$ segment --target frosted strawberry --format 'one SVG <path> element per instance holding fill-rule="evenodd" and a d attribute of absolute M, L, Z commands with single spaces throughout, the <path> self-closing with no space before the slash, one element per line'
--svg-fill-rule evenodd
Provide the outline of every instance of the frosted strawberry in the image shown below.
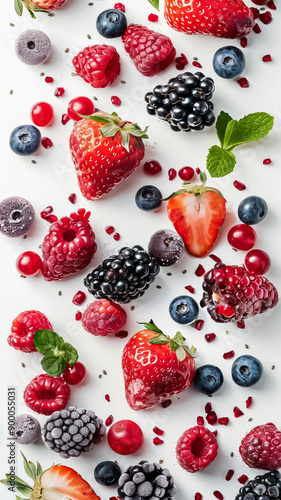
<path fill-rule="evenodd" d="M 188 388 L 194 377 L 196 369 L 194 359 L 195 347 L 190 348 L 184 343 L 184 339 L 179 331 L 172 339 L 164 334 L 157 326 L 151 322 L 143 324 L 146 328 L 133 335 L 125 346 L 122 356 L 122 367 L 125 385 L 125 393 L 127 401 L 130 407 L 135 410 L 141 410 L 149 408 L 168 399 L 174 395 L 178 394 Z"/>

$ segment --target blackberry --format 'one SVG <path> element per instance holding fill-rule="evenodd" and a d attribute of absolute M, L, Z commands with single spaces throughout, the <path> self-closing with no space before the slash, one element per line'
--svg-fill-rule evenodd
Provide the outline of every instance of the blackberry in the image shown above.
<path fill-rule="evenodd" d="M 143 461 L 136 465 L 127 467 L 119 479 L 119 486 L 117 492 L 120 498 L 128 500 L 132 499 L 133 500 L 156 500 L 160 499 L 171 500 L 174 496 L 176 492 L 176 489 L 173 478 L 167 468 L 162 468 L 160 464 L 156 463 L 151 463 L 147 461 Z"/>
<path fill-rule="evenodd" d="M 281 476 L 279 471 L 275 470 L 261 475 L 256 476 L 253 480 L 248 481 L 244 486 L 239 489 L 239 493 L 235 498 L 235 500 L 257 500 L 265 498 L 276 499 L 281 499 Z"/>
<path fill-rule="evenodd" d="M 57 453 L 63 458 L 78 457 L 81 453 L 90 451 L 105 435 L 106 428 L 101 418 L 97 417 L 93 411 L 72 406 L 60 411 L 55 411 L 46 421 L 42 430 L 42 438 L 46 445 L 52 450 Z"/>
<path fill-rule="evenodd" d="M 87 288 L 89 292 L 99 299 L 104 298 L 110 299 L 115 302 L 127 303 L 142 296 L 151 283 L 155 280 L 155 276 L 159 273 L 160 267 L 156 258 L 149 256 L 142 246 L 136 245 L 132 247 L 122 247 L 117 255 L 113 255 L 106 259 L 88 275 L 84 280 L 84 284 Z"/>

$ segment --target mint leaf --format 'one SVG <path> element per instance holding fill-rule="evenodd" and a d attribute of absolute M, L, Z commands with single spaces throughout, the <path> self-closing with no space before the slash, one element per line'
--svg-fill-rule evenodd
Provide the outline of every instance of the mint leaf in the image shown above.
<path fill-rule="evenodd" d="M 14 0 L 14 7 L 16 12 L 18 16 L 22 16 L 23 10 L 23 5 L 21 0 Z"/>
<path fill-rule="evenodd" d="M 72 366 L 74 365 L 78 358 L 78 354 L 77 350 L 69 343 L 65 342 L 61 345 L 61 351 L 65 352 L 64 353 L 64 357 L 69 365 Z"/>
<path fill-rule="evenodd" d="M 223 148 L 230 150 L 239 145 L 259 140 L 265 137 L 273 127 L 274 117 L 267 113 L 261 112 L 255 112 L 257 113 L 252 113 L 239 120 L 240 121 L 233 120 L 228 123 L 226 128 L 225 135 L 223 143 Z"/>
<path fill-rule="evenodd" d="M 36 331 L 34 335 L 34 344 L 38 352 L 44 355 L 53 353 L 55 349 L 60 350 L 61 346 L 64 341 L 59 335 L 52 331 L 47 329 L 42 329 Z"/>
<path fill-rule="evenodd" d="M 231 116 L 227 113 L 223 111 L 221 111 L 218 117 L 216 122 L 216 126 L 217 134 L 221 144 L 221 146 L 223 146 L 224 136 L 225 136 L 225 132 L 228 122 L 230 122 L 232 120 Z"/>
<path fill-rule="evenodd" d="M 54 377 L 58 376 L 62 373 L 63 373 L 66 368 L 67 364 L 67 359 L 65 359 L 63 355 L 58 356 L 58 357 L 51 355 L 45 355 L 41 362 L 42 367 L 47 374 Z"/>
<path fill-rule="evenodd" d="M 207 158 L 207 169 L 212 177 L 222 177 L 232 172 L 235 166 L 236 162 L 235 157 L 232 152 L 226 150 L 215 145 L 210 148 Z"/>
<path fill-rule="evenodd" d="M 159 11 L 159 0 L 148 0 L 151 5 Z"/>
<path fill-rule="evenodd" d="M 72 367 L 78 358 L 77 350 L 69 343 L 64 341 L 58 334 L 50 330 L 44 329 L 35 332 L 34 339 L 34 344 L 37 350 L 44 356 L 41 362 L 42 368 L 51 376 L 59 376 L 65 370 L 67 363 Z"/>

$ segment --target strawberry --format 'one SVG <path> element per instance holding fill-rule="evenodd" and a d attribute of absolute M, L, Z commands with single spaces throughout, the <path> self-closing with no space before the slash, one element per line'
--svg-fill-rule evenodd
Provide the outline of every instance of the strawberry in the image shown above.
<path fill-rule="evenodd" d="M 21 16 L 23 11 L 23 7 L 26 8 L 33 19 L 36 18 L 34 12 L 44 12 L 48 14 L 51 11 L 59 9 L 67 0 L 36 0 L 30 1 L 32 0 L 15 0 L 15 8 L 17 15 Z"/>
<path fill-rule="evenodd" d="M 29 486 L 25 481 L 23 481 L 18 477 L 10 474 L 6 474 L 6 479 L 1 480 L 2 483 L 10 487 L 16 487 L 20 493 L 24 495 L 26 499 L 36 500 L 101 500 L 94 491 L 87 481 L 82 478 L 75 470 L 67 466 L 61 465 L 55 465 L 44 471 L 38 461 L 36 465 L 26 459 L 22 453 L 24 461 L 24 467 L 27 474 L 34 482 L 33 486 Z"/>
<path fill-rule="evenodd" d="M 203 184 L 199 185 L 188 183 L 183 183 L 185 188 L 174 193 L 168 198 L 168 205 L 167 207 L 168 215 L 176 230 L 183 239 L 187 249 L 191 254 L 200 257 L 204 256 L 214 243 L 218 235 L 218 230 L 224 221 L 226 212 L 225 206 L 226 201 L 221 193 L 217 189 L 205 186 L 206 178 L 205 174 L 201 173 L 200 178 Z"/>
<path fill-rule="evenodd" d="M 130 407 L 135 410 L 141 410 L 149 408 L 164 401 L 188 388 L 194 377 L 196 369 L 194 359 L 195 347 L 189 348 L 184 342 L 184 338 L 179 331 L 172 339 L 164 334 L 153 322 L 149 323 L 143 323 L 146 328 L 140 331 L 133 336 L 124 347 L 122 358 L 122 366 L 125 385 L 125 393 L 127 401 Z"/>
<path fill-rule="evenodd" d="M 164 15 L 167 22 L 175 30 L 189 34 L 202 34 L 225 38 L 241 38 L 248 35 L 252 30 L 255 24 L 254 17 L 251 9 L 246 6 L 242 0 L 165 0 L 164 9 Z"/>
<path fill-rule="evenodd" d="M 144 156 L 145 147 L 142 138 L 147 138 L 146 129 L 143 132 L 138 125 L 130 122 L 123 121 L 115 114 L 110 115 L 102 112 L 98 112 L 76 123 L 70 136 L 70 150 L 73 162 L 76 168 L 79 186 L 83 196 L 90 200 L 96 200 L 110 191 L 122 181 L 126 179 L 136 168 Z"/>

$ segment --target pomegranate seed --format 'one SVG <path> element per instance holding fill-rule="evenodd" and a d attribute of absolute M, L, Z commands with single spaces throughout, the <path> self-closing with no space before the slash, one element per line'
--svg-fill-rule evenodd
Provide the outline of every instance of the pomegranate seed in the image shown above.
<path fill-rule="evenodd" d="M 151 13 L 148 17 L 148 21 L 153 22 L 158 22 L 158 16 L 155 14 Z"/>
<path fill-rule="evenodd" d="M 198 68 L 202 68 L 202 65 L 197 61 L 193 61 L 192 64 L 193 66 Z"/>
<path fill-rule="evenodd" d="M 198 166 L 195 170 L 198 175 L 200 175 L 201 171 L 201 170 Z"/>
<path fill-rule="evenodd" d="M 46 219 L 46 217 L 48 217 L 53 211 L 53 207 L 51 206 L 47 206 L 44 210 L 40 212 L 40 215 L 42 219 Z"/>
<path fill-rule="evenodd" d="M 186 57 L 182 52 L 179 58 L 178 56 L 175 60 L 176 64 L 176 68 L 179 70 L 183 70 L 188 63 L 188 61 Z"/>
<path fill-rule="evenodd" d="M 113 416 L 111 415 L 110 415 L 106 418 L 105 423 L 105 425 L 108 426 L 112 424 L 113 420 Z"/>
<path fill-rule="evenodd" d="M 223 354 L 223 358 L 228 360 L 229 359 L 230 359 L 235 355 L 234 350 L 232 350 Z"/>
<path fill-rule="evenodd" d="M 203 266 L 200 263 L 195 271 L 195 275 L 198 277 L 200 277 L 204 275 L 205 274 L 205 270 Z"/>
<path fill-rule="evenodd" d="M 117 231 L 113 236 L 113 238 L 115 241 L 119 241 L 120 239 L 120 235 Z"/>
<path fill-rule="evenodd" d="M 217 430 L 213 430 L 215 431 L 212 431 L 212 433 L 216 438 L 218 434 Z"/>
<path fill-rule="evenodd" d="M 122 330 L 115 334 L 116 337 L 121 338 L 126 338 L 128 335 L 128 331 Z"/>
<path fill-rule="evenodd" d="M 202 330 L 202 329 L 204 325 L 204 320 L 199 320 L 201 319 L 197 320 L 196 321 L 194 325 L 194 326 L 198 331 Z"/>
<path fill-rule="evenodd" d="M 106 394 L 105 396 L 105 400 L 108 402 L 110 402 L 110 398 L 109 394 Z"/>
<path fill-rule="evenodd" d="M 204 425 L 204 417 L 202 416 L 198 416 L 197 419 L 197 425 L 202 426 Z"/>
<path fill-rule="evenodd" d="M 46 149 L 48 149 L 53 146 L 53 143 L 51 139 L 46 137 L 43 137 L 41 141 L 42 146 Z"/>
<path fill-rule="evenodd" d="M 196 495 L 195 496 L 194 499 L 197 500 L 202 500 L 203 498 L 202 494 L 198 492 L 194 494 Z"/>
<path fill-rule="evenodd" d="M 158 445 L 160 445 L 164 443 L 164 441 L 158 437 L 154 437 L 156 438 L 153 438 L 153 444 Z"/>
<path fill-rule="evenodd" d="M 263 164 L 266 165 L 268 165 L 272 163 L 272 160 L 269 158 L 267 158 L 263 160 Z"/>
<path fill-rule="evenodd" d="M 214 496 L 219 500 L 223 500 L 224 498 L 221 492 L 217 490 L 216 489 L 213 493 Z"/>
<path fill-rule="evenodd" d="M 181 180 L 185 181 L 189 181 L 193 179 L 195 175 L 195 172 L 193 168 L 188 166 L 186 167 L 184 167 L 179 170 L 178 174 Z"/>
<path fill-rule="evenodd" d="M 244 474 L 242 475 L 238 478 L 239 483 L 245 485 L 248 480 L 248 476 Z"/>
<path fill-rule="evenodd" d="M 76 195 L 77 194 L 73 193 L 69 195 L 68 199 L 73 205 L 76 201 Z"/>
<path fill-rule="evenodd" d="M 80 311 L 76 311 L 78 312 L 75 314 L 75 320 L 79 321 L 79 319 L 80 321 L 82 317 L 82 313 Z"/>
<path fill-rule="evenodd" d="M 172 168 L 168 170 L 168 176 L 170 181 L 174 180 L 177 175 L 177 173 L 175 169 L 173 168 Z"/>
<path fill-rule="evenodd" d="M 273 0 L 269 0 L 268 4 L 267 2 L 267 7 L 273 10 L 276 10 L 276 6 Z"/>
<path fill-rule="evenodd" d="M 122 11 L 124 14 L 125 12 L 125 8 L 124 4 L 120 3 L 116 3 L 114 6 L 114 10 L 115 9 Z"/>
<path fill-rule="evenodd" d="M 214 254 L 210 254 L 209 257 L 216 262 L 219 263 L 221 262 L 221 259 L 217 256 Z"/>
<path fill-rule="evenodd" d="M 70 119 L 69 115 L 65 113 L 65 114 L 62 115 L 61 122 L 64 126 Z"/>
<path fill-rule="evenodd" d="M 161 172 L 162 171 L 162 167 L 158 161 L 156 160 L 149 160 L 145 162 L 143 166 L 144 172 L 150 175 L 155 175 Z"/>
<path fill-rule="evenodd" d="M 195 293 L 195 288 L 190 285 L 185 286 L 185 289 L 189 291 L 191 293 Z"/>
<path fill-rule="evenodd" d="M 212 406 L 210 402 L 209 402 L 207 403 L 206 403 L 205 407 L 205 411 L 207 414 L 211 412 L 212 410 Z"/>
<path fill-rule="evenodd" d="M 240 44 L 242 48 L 246 48 L 247 46 L 247 39 L 246 37 L 242 37 L 240 41 Z"/>
<path fill-rule="evenodd" d="M 253 28 L 253 31 L 257 34 L 261 33 L 262 30 L 261 30 L 260 26 L 256 23 Z"/>
<path fill-rule="evenodd" d="M 262 61 L 265 62 L 271 62 L 272 60 L 271 56 L 270 54 L 266 54 L 268 55 L 264 55 L 262 58 Z"/>
<path fill-rule="evenodd" d="M 218 423 L 221 425 L 226 425 L 224 426 L 228 425 L 229 422 L 229 418 L 227 417 L 222 417 L 218 418 Z"/>
<path fill-rule="evenodd" d="M 244 329 L 245 327 L 245 321 L 242 319 L 237 322 L 237 327 L 241 329 Z"/>
<path fill-rule="evenodd" d="M 249 83 L 247 79 L 245 78 L 241 78 L 237 80 L 237 82 L 240 86 L 242 88 L 247 88 L 249 87 Z"/>
<path fill-rule="evenodd" d="M 73 304 L 78 305 L 82 305 L 82 304 L 86 299 L 86 294 L 82 291 L 78 291 L 73 297 L 72 302 Z"/>
<path fill-rule="evenodd" d="M 111 101 L 113 105 L 117 106 L 117 107 L 121 105 L 121 99 L 117 96 L 111 96 Z"/>
<path fill-rule="evenodd" d="M 45 82 L 47 83 L 51 83 L 55 80 L 51 77 L 47 76 L 45 79 Z"/>
<path fill-rule="evenodd" d="M 263 23 L 264 24 L 266 25 L 271 23 L 272 21 L 272 16 L 271 12 L 267 11 L 263 13 L 261 13 L 259 14 L 259 18 Z"/>
<path fill-rule="evenodd" d="M 163 435 L 164 433 L 164 431 L 156 426 L 153 428 L 153 432 L 158 435 Z"/>
<path fill-rule="evenodd" d="M 167 400 L 162 402 L 161 405 L 164 409 L 165 408 L 169 407 L 172 403 L 173 402 L 169 399 Z"/>
<path fill-rule="evenodd" d="M 260 13 L 259 10 L 259 9 L 251 7 L 253 8 L 249 9 L 252 11 L 254 19 L 257 19 L 258 18 Z"/>
<path fill-rule="evenodd" d="M 108 235 L 109 233 L 109 235 L 113 233 L 115 230 L 116 229 L 112 226 L 106 226 L 105 230 Z"/>
<path fill-rule="evenodd" d="M 208 333 L 210 334 L 206 334 L 204 337 L 207 342 L 208 343 L 209 343 L 213 342 L 216 338 L 216 334 L 214 333 Z"/>
<path fill-rule="evenodd" d="M 234 470 L 233 469 L 229 469 L 227 472 L 225 477 L 226 481 L 230 481 L 232 478 L 234 474 Z"/>
<path fill-rule="evenodd" d="M 245 414 L 236 406 L 233 409 L 233 411 L 235 418 L 239 418 L 241 416 Z"/>
<path fill-rule="evenodd" d="M 55 90 L 54 95 L 57 97 L 63 96 L 65 92 L 65 89 L 63 87 L 59 87 Z"/>
<path fill-rule="evenodd" d="M 242 191 L 246 189 L 246 185 L 241 182 L 237 180 L 236 179 L 233 183 L 234 186 L 237 190 Z"/>
<path fill-rule="evenodd" d="M 211 410 L 211 411 L 207 413 L 206 419 L 207 421 L 210 425 L 214 425 L 217 421 L 217 416 L 214 410 Z"/>
<path fill-rule="evenodd" d="M 246 401 L 246 408 L 250 408 L 252 404 L 253 400 L 252 402 L 252 398 L 253 397 L 249 396 Z"/>

